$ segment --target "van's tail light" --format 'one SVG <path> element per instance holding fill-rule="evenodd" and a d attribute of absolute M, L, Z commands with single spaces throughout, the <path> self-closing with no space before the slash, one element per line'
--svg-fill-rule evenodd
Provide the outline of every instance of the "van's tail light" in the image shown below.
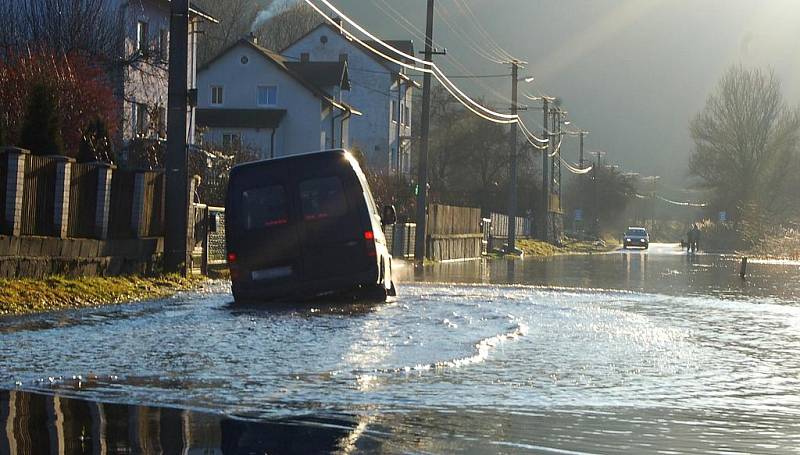
<path fill-rule="evenodd" d="M 236 253 L 230 252 L 226 256 L 230 272 L 230 276 L 232 280 L 239 280 L 239 268 L 237 262 L 237 257 Z"/>
<path fill-rule="evenodd" d="M 374 257 L 376 256 L 376 251 L 374 231 L 364 231 L 364 236 L 367 256 Z"/>

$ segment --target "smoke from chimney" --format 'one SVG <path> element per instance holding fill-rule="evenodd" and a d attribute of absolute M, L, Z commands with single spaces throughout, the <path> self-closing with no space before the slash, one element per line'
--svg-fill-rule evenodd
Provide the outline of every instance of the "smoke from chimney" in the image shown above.
<path fill-rule="evenodd" d="M 298 0 L 273 0 L 269 7 L 258 12 L 251 26 L 251 33 L 255 33 L 257 29 L 269 20 L 292 6 L 298 2 Z"/>

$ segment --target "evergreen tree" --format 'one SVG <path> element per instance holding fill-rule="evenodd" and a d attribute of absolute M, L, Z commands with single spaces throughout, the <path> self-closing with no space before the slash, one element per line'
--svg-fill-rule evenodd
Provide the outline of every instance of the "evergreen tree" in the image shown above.
<path fill-rule="evenodd" d="M 63 154 L 64 149 L 57 109 L 57 101 L 54 93 L 45 83 L 35 83 L 31 89 L 28 100 L 26 113 L 21 132 L 21 146 L 30 150 L 33 154 L 40 155 Z"/>

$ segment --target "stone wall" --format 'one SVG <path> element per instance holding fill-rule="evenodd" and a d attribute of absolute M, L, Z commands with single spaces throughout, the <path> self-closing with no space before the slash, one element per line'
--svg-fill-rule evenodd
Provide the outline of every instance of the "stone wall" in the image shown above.
<path fill-rule="evenodd" d="M 0 278 L 42 278 L 50 275 L 79 276 L 109 276 L 131 274 L 152 274 L 160 271 L 163 249 L 163 238 L 153 238 L 107 240 L 87 239 L 68 239 L 26 236 L 16 237 L 0 235 Z"/>

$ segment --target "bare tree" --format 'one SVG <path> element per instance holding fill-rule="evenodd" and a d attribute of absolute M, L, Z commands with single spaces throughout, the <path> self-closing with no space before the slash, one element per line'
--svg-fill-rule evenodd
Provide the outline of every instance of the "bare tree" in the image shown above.
<path fill-rule="evenodd" d="M 783 99 L 780 84 L 773 72 L 734 66 L 724 75 L 716 89 L 709 97 L 705 107 L 690 124 L 690 132 L 696 146 L 690 161 L 690 174 L 700 178 L 703 186 L 712 191 L 716 198 L 716 208 L 729 211 L 738 222 L 768 217 L 779 222 L 796 213 L 797 205 L 795 191 L 800 164 L 798 149 L 800 142 L 800 112 L 787 106 Z"/>
<path fill-rule="evenodd" d="M 23 48 L 29 45 L 44 46 L 58 52 L 66 53 L 81 51 L 89 54 L 110 57 L 114 55 L 119 41 L 119 25 L 116 19 L 116 4 L 108 0 L 0 0 L 0 45 L 7 51 L 13 48 Z"/>
<path fill-rule="evenodd" d="M 262 2 L 250 0 L 197 0 L 198 5 L 214 17 L 219 20 L 218 24 L 208 25 L 203 29 L 204 39 L 200 41 L 198 48 L 198 60 L 201 65 L 209 61 L 226 48 L 248 34 L 258 11 L 263 7 Z"/>

